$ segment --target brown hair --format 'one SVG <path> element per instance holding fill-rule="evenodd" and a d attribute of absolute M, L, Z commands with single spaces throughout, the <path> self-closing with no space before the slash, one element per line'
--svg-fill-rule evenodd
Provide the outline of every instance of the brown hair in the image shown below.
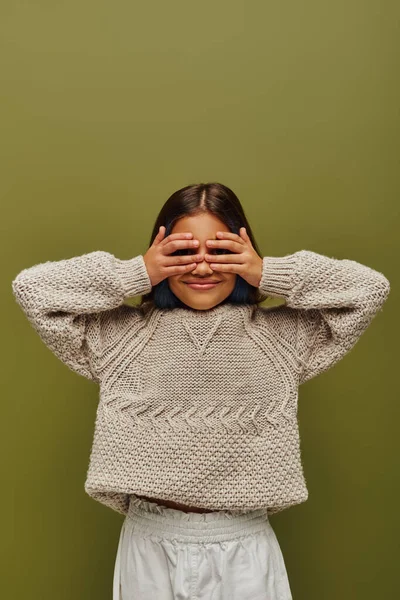
<path fill-rule="evenodd" d="M 239 234 L 240 227 L 245 227 L 252 244 L 258 255 L 262 257 L 259 249 L 239 199 L 231 189 L 220 183 L 213 182 L 188 185 L 176 191 L 170 196 L 162 207 L 155 221 L 149 244 L 151 246 L 162 224 L 166 229 L 164 239 L 170 234 L 176 222 L 184 216 L 193 216 L 200 213 L 207 212 L 211 213 L 217 217 L 234 233 Z M 167 277 L 148 293 L 142 296 L 140 306 L 148 302 L 154 303 L 158 308 L 171 308 L 184 305 L 169 288 Z M 257 287 L 252 286 L 241 277 L 237 275 L 235 288 L 224 302 L 245 303 L 258 303 L 265 299 L 265 295 L 261 294 Z"/>

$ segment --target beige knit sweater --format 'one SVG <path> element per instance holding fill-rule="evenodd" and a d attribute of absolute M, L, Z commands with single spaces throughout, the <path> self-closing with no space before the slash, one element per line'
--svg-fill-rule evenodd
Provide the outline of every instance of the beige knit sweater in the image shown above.
<path fill-rule="evenodd" d="M 99 400 L 85 489 L 92 498 L 125 515 L 130 493 L 211 509 L 247 510 L 267 507 L 270 514 L 307 500 L 308 492 L 302 466 L 297 415 L 298 386 L 330 368 L 351 350 L 383 305 L 391 289 L 388 279 L 381 273 L 352 260 L 331 258 L 305 249 L 282 257 L 264 257 L 260 290 L 268 296 L 284 298 L 286 303 L 273 307 L 224 303 L 203 312 L 188 308 L 161 310 L 148 303 L 141 307 L 125 304 L 123 299 L 150 292 L 151 285 L 142 255 L 124 261 L 103 250 L 55 262 L 45 262 L 21 271 L 11 284 L 16 299 L 44 343 L 71 369 L 99 384 Z"/>

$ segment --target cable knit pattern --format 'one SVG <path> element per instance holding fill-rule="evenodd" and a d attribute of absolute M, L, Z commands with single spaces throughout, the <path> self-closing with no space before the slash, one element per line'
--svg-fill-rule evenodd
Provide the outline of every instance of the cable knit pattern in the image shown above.
<path fill-rule="evenodd" d="M 281 257 L 264 257 L 259 290 L 267 296 L 283 297 L 285 304 L 273 307 L 225 302 L 203 312 L 189 308 L 159 309 L 149 302 L 136 307 L 123 303 L 126 298 L 150 292 L 151 284 L 142 255 L 124 261 L 102 250 L 76 257 L 37 265 L 21 271 L 12 282 L 14 296 L 45 345 L 72 370 L 99 384 L 99 400 L 85 489 L 91 497 L 122 514 L 127 514 L 131 493 L 216 510 L 244 511 L 267 507 L 269 515 L 307 500 L 308 493 L 302 465 L 297 414 L 298 386 L 330 368 L 349 352 L 384 304 L 391 288 L 385 275 L 353 260 L 330 258 L 306 249 Z"/>

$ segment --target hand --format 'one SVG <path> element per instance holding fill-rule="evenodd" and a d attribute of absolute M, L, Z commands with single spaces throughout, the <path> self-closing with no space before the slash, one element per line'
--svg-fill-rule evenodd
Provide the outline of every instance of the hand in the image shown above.
<path fill-rule="evenodd" d="M 231 250 L 233 254 L 222 254 L 218 255 L 212 254 L 205 254 L 205 260 L 210 263 L 210 267 L 215 271 L 235 273 L 239 275 L 248 282 L 252 286 L 259 287 L 262 275 L 263 260 L 254 249 L 250 239 L 244 227 L 241 227 L 239 235 L 229 232 L 217 232 L 218 240 L 206 240 L 207 247 L 211 249 L 220 248 Z"/>
<path fill-rule="evenodd" d="M 184 232 L 171 234 L 164 239 L 165 231 L 165 226 L 160 226 L 159 232 L 154 239 L 153 243 L 143 256 L 145 264 L 152 286 L 154 286 L 169 276 L 177 275 L 192 271 L 197 266 L 197 262 L 203 259 L 202 255 L 187 254 L 183 255 L 169 256 L 172 253 L 181 249 L 196 248 L 199 244 L 198 240 L 192 240 L 193 234 L 189 232 L 185 233 Z"/>

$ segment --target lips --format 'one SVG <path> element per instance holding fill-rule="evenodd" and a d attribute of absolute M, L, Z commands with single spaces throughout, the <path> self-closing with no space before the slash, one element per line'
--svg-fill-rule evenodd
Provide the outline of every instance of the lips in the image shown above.
<path fill-rule="evenodd" d="M 183 283 L 190 284 L 200 284 L 198 285 L 207 284 L 215 284 L 220 282 L 219 280 L 215 280 L 206 279 L 202 280 L 194 280 L 186 281 Z"/>
<path fill-rule="evenodd" d="M 198 290 L 206 290 L 214 288 L 219 283 L 221 282 L 217 281 L 209 281 L 208 283 L 204 281 L 201 282 L 197 281 L 195 282 L 185 282 L 190 288 Z"/>

